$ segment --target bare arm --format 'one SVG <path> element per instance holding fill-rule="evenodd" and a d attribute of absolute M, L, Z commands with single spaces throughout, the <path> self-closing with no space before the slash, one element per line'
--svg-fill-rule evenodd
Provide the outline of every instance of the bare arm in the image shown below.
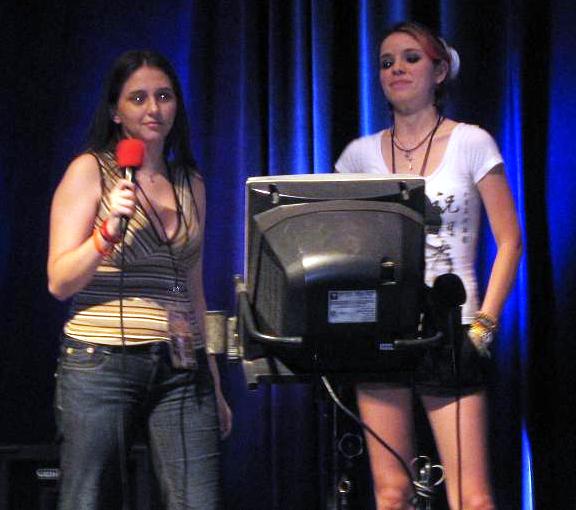
<path fill-rule="evenodd" d="M 208 354 L 208 362 L 214 384 L 220 423 L 220 429 L 222 438 L 226 437 L 230 434 L 232 426 L 232 414 L 222 392 L 219 370 L 217 364 L 216 356 L 213 354 Z M 191 289 L 195 297 L 195 315 L 200 325 L 201 330 L 205 337 L 205 315 L 207 308 L 204 291 L 202 256 L 199 261 L 189 272 L 187 280 L 188 288 Z M 205 199 L 205 190 L 203 182 L 196 177 L 192 182 L 193 193 L 198 207 L 202 244 L 203 248 L 206 204 Z"/>
<path fill-rule="evenodd" d="M 513 198 L 502 165 L 498 165 L 487 174 L 477 185 L 484 204 L 497 247 L 497 253 L 492 268 L 486 293 L 481 307 L 481 311 L 498 320 L 508 294 L 514 282 L 522 251 L 522 239 Z"/>
<path fill-rule="evenodd" d="M 55 193 L 52 204 L 50 223 L 50 236 L 48 260 L 48 289 L 57 299 L 65 300 L 86 286 L 90 281 L 103 256 L 96 249 L 92 235 L 101 192 L 98 164 L 93 155 L 83 154 L 74 160 L 68 168 Z M 113 190 L 111 196 L 112 209 L 109 225 L 109 232 L 116 237 L 120 231 L 120 215 L 132 216 L 134 207 L 133 185 L 127 181 L 121 180 Z M 101 237 L 101 244 L 106 247 L 110 245 Z"/>

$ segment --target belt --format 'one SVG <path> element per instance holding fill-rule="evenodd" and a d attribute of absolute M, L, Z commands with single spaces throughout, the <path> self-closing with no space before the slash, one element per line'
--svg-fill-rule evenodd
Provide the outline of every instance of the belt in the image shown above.
<path fill-rule="evenodd" d="M 124 352 L 145 354 L 162 352 L 168 349 L 168 341 L 163 341 L 140 344 L 113 345 L 93 343 L 83 341 L 71 338 L 71 337 L 64 335 L 63 338 L 65 348 L 81 349 L 85 349 L 89 352 L 96 350 L 113 353 L 120 353 Z"/>
<path fill-rule="evenodd" d="M 92 343 L 78 340 L 63 334 L 63 349 L 85 349 L 89 353 L 97 351 L 112 353 L 143 354 L 159 354 L 169 356 L 169 341 L 162 341 L 139 344 L 113 345 Z M 205 350 L 202 346 L 201 348 L 196 349 L 196 355 L 197 361 L 201 364 L 205 363 L 206 357 Z"/>

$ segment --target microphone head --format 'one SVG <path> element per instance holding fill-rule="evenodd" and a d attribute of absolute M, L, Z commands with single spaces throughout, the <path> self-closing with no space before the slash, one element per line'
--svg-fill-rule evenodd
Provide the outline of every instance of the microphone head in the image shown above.
<path fill-rule="evenodd" d="M 131 167 L 139 167 L 142 165 L 144 157 L 145 147 L 144 143 L 138 139 L 131 138 L 129 139 L 123 139 L 118 142 L 116 149 L 116 157 L 117 163 L 120 168 Z"/>
<path fill-rule="evenodd" d="M 438 276 L 434 281 L 432 290 L 434 299 L 439 305 L 451 307 L 464 304 L 466 300 L 466 291 L 460 277 L 453 273 L 448 273 Z"/>

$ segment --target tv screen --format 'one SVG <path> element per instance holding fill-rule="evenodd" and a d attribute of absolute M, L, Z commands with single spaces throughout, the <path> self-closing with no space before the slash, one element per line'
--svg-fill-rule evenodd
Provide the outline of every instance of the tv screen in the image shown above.
<path fill-rule="evenodd" d="M 281 344 L 268 346 L 267 352 L 282 357 L 283 361 L 298 371 L 346 372 L 379 370 L 385 367 L 407 368 L 404 354 L 391 357 L 391 341 L 398 339 L 417 338 L 421 316 L 424 286 L 425 193 L 423 178 L 404 176 L 387 177 L 364 174 L 322 174 L 249 178 L 246 185 L 246 241 L 245 280 L 250 303 L 258 330 L 269 335 L 281 337 L 303 337 L 300 349 L 287 349 Z"/>

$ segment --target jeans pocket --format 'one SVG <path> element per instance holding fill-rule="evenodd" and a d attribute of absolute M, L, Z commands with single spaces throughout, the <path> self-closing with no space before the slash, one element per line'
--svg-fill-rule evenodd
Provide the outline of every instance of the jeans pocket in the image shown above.
<path fill-rule="evenodd" d="M 94 370 L 100 368 L 105 362 L 108 357 L 108 353 L 98 346 L 87 345 L 87 346 L 70 345 L 64 344 L 60 359 L 61 368 L 77 370 Z"/>

